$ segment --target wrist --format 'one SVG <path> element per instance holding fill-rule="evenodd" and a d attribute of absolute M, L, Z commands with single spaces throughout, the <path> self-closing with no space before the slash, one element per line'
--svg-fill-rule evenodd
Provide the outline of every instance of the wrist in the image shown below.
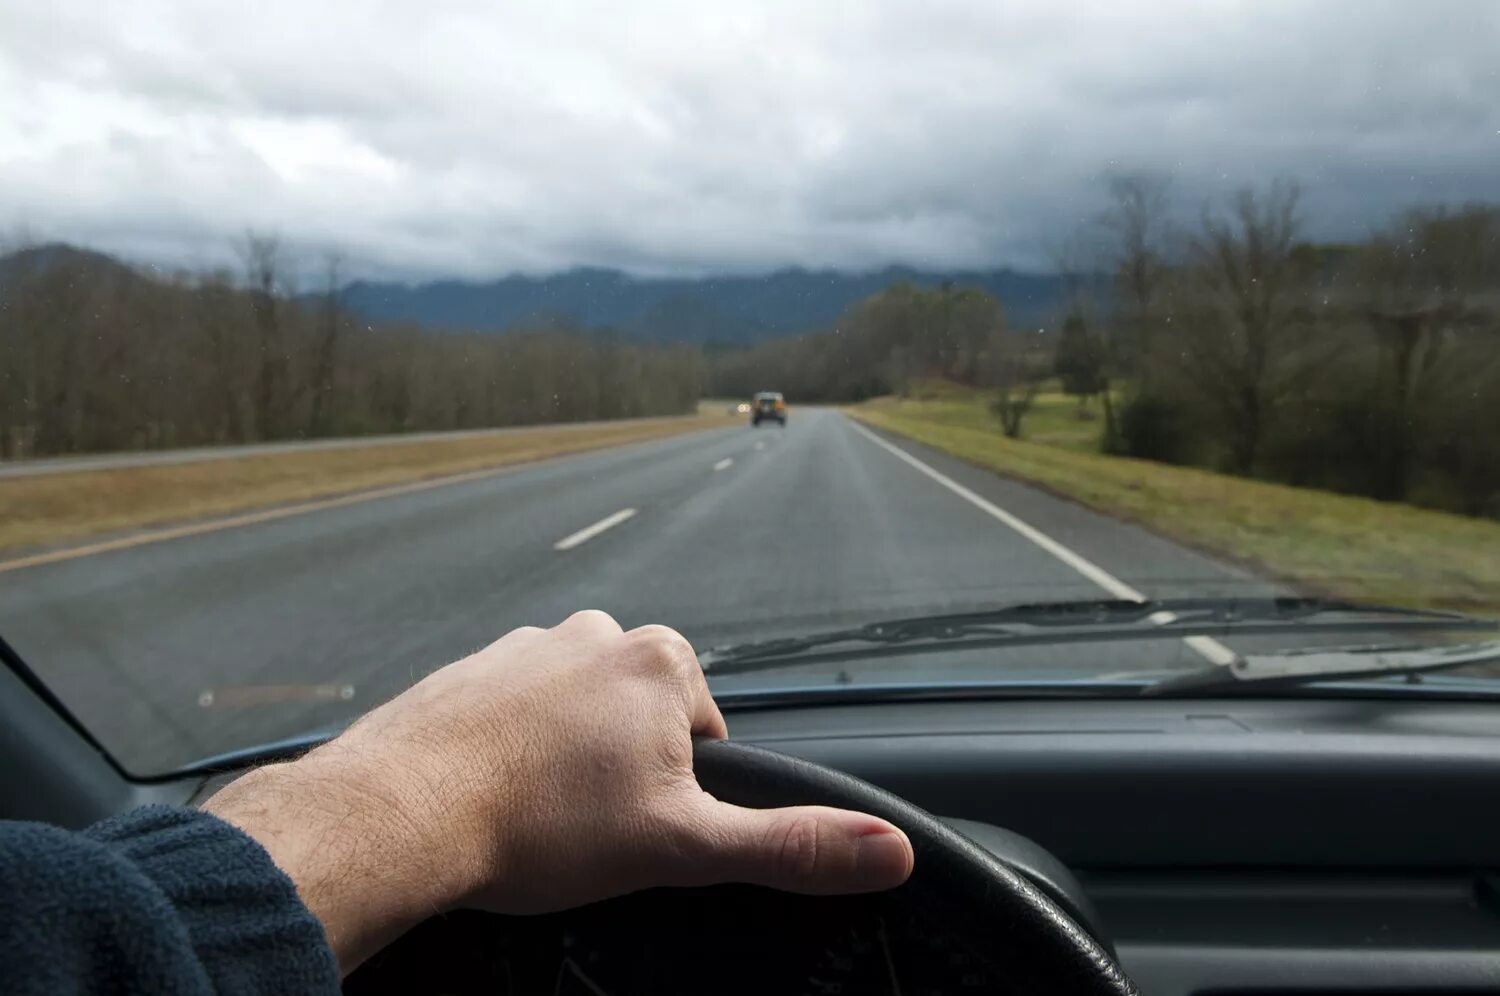
<path fill-rule="evenodd" d="M 297 761 L 263 767 L 246 774 L 209 800 L 204 808 L 240 828 L 264 847 L 276 865 L 291 878 L 302 901 L 319 920 L 345 973 L 427 916 L 453 907 L 469 889 L 469 862 L 443 839 L 442 815 L 414 812 L 413 800 L 421 798 L 397 772 L 384 771 L 366 776 L 345 757 L 330 765 L 325 747 Z"/>

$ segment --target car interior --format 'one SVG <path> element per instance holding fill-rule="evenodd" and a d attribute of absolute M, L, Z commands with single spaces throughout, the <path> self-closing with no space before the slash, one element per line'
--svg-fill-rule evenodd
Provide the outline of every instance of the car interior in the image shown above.
<path fill-rule="evenodd" d="M 1142 993 L 1168 995 L 1500 992 L 1500 713 L 1446 686 L 1423 693 L 1372 685 L 1362 690 L 1302 688 L 1293 696 L 1149 697 L 1092 689 L 1088 698 L 951 687 L 909 695 L 847 693 L 823 700 L 721 695 L 733 741 L 698 743 L 694 762 L 700 784 L 723 799 L 747 805 L 822 803 L 863 808 L 901 824 L 917 850 L 914 876 L 897 891 L 869 896 L 812 898 L 747 887 L 649 891 L 546 917 L 508 917 L 469 912 L 433 917 L 346 978 L 346 991 L 550 994 Z M 199 803 L 246 765 L 307 748 L 290 743 L 245 760 L 149 781 L 129 777 L 8 649 L 0 673 L 0 816 L 80 827 L 143 802 Z"/>
<path fill-rule="evenodd" d="M 1304 996 L 1500 994 L 1500 0 L 1080 0 L 636 1 L 0 1 L 0 635 L 0 978 L 0 995 L 152 988 L 157 964 L 246 987 L 472 996 Z M 534 911 L 646 884 L 746 878 L 826 891 L 899 881 L 908 853 L 883 818 L 912 842 L 911 877 L 889 891 L 814 896 L 740 883 L 649 889 L 535 916 L 442 908 L 456 900 Z M 212 797 L 257 766 L 293 760 L 353 729 L 327 751 Z M 821 804 L 853 813 L 744 813 L 713 802 L 761 809 Z"/>

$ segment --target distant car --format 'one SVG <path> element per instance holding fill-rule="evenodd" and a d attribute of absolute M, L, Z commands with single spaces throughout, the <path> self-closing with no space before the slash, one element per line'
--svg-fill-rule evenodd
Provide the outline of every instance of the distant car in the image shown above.
<path fill-rule="evenodd" d="M 751 405 L 747 402 L 740 402 L 731 409 L 731 413 L 742 415 L 749 414 L 751 410 Z"/>
<path fill-rule="evenodd" d="M 752 426 L 758 426 L 763 421 L 776 421 L 780 426 L 785 427 L 787 420 L 787 406 L 782 394 L 775 392 L 762 392 L 755 395 L 751 407 L 751 416 Z"/>

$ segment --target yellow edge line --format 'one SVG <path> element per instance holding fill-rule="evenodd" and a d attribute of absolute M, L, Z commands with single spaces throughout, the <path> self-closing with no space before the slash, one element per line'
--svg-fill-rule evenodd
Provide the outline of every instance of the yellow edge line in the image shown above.
<path fill-rule="evenodd" d="M 480 479 L 613 448 L 611 444 L 605 443 L 599 446 L 587 447 L 570 453 L 530 460 L 520 460 L 507 464 L 322 499 L 137 534 L 125 537 L 0 561 L 0 573 L 4 573 L 177 539 L 251 525 L 391 497 L 420 492 Z M 652 441 L 678 434 L 630 441 L 621 445 Z"/>

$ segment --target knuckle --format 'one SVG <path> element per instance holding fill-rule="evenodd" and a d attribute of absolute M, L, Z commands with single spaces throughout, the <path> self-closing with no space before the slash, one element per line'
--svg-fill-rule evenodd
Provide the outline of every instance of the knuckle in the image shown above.
<path fill-rule="evenodd" d="M 618 629 L 618 623 L 606 612 L 596 609 L 585 609 L 573 613 L 563 622 L 563 626 L 593 629 L 609 628 Z"/>
<path fill-rule="evenodd" d="M 781 823 L 773 825 L 768 834 L 768 848 L 773 856 L 774 867 L 781 879 L 795 885 L 809 883 L 815 880 L 819 861 L 819 825 L 815 817 L 799 815 Z"/>
<path fill-rule="evenodd" d="M 669 627 L 657 625 L 650 625 L 633 630 L 630 635 L 632 642 L 643 651 L 643 660 L 655 671 L 675 676 L 689 676 L 697 667 L 696 654 L 686 638 Z"/>

